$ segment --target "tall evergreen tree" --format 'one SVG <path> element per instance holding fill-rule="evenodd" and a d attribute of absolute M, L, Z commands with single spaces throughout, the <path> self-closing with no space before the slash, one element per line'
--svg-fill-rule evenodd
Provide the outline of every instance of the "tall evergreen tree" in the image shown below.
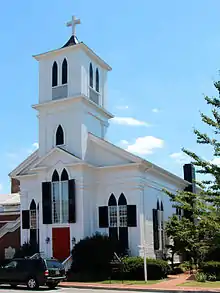
<path fill-rule="evenodd" d="M 211 98 L 207 96 L 205 98 L 207 104 L 211 106 L 212 117 L 209 117 L 201 112 L 201 118 L 204 123 L 209 126 L 212 132 L 211 137 L 205 133 L 201 133 L 199 130 L 195 129 L 194 132 L 197 138 L 197 143 L 208 145 L 212 148 L 210 161 L 204 159 L 193 152 L 183 148 L 183 152 L 191 157 L 192 163 L 197 169 L 197 173 L 209 176 L 208 180 L 196 181 L 197 185 L 200 187 L 200 191 L 195 194 L 188 191 L 180 191 L 175 194 L 165 191 L 168 195 L 173 203 L 173 207 L 180 211 L 182 216 L 173 215 L 167 223 L 166 228 L 167 235 L 172 239 L 176 251 L 181 254 L 185 254 L 196 262 L 203 260 L 210 251 L 212 249 L 219 246 L 218 241 L 220 238 L 220 218 L 219 214 L 220 200 L 220 165 L 218 166 L 213 159 L 220 157 L 220 140 L 218 140 L 218 136 L 220 133 L 220 115 L 219 111 L 220 105 L 220 98 Z M 220 95 L 220 81 L 214 84 Z"/>
<path fill-rule="evenodd" d="M 220 157 L 220 141 L 219 137 L 220 131 L 220 115 L 219 111 L 220 107 L 220 100 L 219 96 L 212 98 L 205 96 L 206 103 L 211 106 L 212 118 L 201 112 L 201 118 L 203 122 L 211 128 L 212 133 L 211 137 L 205 133 L 203 133 L 196 129 L 193 131 L 196 135 L 198 144 L 202 144 L 209 145 L 212 149 L 212 160 L 208 161 L 191 151 L 187 150 L 183 148 L 184 153 L 185 153 L 191 157 L 193 165 L 197 167 L 197 173 L 205 175 L 209 175 L 210 178 L 197 183 L 203 190 L 203 194 L 207 202 L 217 209 L 219 209 L 220 205 L 220 163 L 218 166 L 215 162 L 214 158 L 215 159 Z M 220 81 L 213 84 L 220 95 Z"/>

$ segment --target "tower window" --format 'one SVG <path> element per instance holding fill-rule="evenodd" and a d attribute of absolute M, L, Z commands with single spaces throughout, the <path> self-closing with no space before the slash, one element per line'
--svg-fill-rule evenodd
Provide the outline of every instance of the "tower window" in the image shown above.
<path fill-rule="evenodd" d="M 68 79 L 68 66 L 66 58 L 63 60 L 62 67 L 62 84 L 66 84 Z"/>
<path fill-rule="evenodd" d="M 53 63 L 52 72 L 52 87 L 57 86 L 58 84 L 58 67 L 56 61 Z"/>
<path fill-rule="evenodd" d="M 64 143 L 64 136 L 63 127 L 62 129 L 61 125 L 59 125 L 56 132 L 56 143 L 57 147 L 59 145 L 63 145 Z"/>
<path fill-rule="evenodd" d="M 90 87 L 94 88 L 93 87 L 93 70 L 92 63 L 90 63 L 89 70 L 89 83 Z"/>
<path fill-rule="evenodd" d="M 99 92 L 99 71 L 97 67 L 96 72 L 96 91 Z"/>

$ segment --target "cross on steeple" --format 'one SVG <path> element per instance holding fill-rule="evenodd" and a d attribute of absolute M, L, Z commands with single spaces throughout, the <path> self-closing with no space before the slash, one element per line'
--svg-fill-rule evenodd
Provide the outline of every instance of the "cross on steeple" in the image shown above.
<path fill-rule="evenodd" d="M 81 23 L 80 19 L 78 19 L 74 16 L 72 16 L 72 20 L 68 22 L 67 22 L 66 26 L 69 27 L 71 26 L 72 28 L 72 35 L 75 36 L 76 36 L 76 25 Z"/>

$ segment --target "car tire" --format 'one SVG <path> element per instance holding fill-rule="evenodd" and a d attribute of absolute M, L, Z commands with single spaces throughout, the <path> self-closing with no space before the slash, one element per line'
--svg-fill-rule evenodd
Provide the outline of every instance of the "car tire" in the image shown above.
<path fill-rule="evenodd" d="M 49 289 L 55 289 L 59 283 L 57 282 L 55 283 L 48 283 L 47 285 Z"/>
<path fill-rule="evenodd" d="M 39 286 L 36 279 L 33 277 L 29 277 L 27 281 L 27 288 L 31 290 L 35 290 L 39 288 Z"/>

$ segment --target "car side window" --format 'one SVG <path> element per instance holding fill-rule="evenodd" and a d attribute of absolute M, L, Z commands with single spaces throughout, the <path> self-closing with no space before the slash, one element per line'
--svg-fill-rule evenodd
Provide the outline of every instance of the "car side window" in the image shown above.
<path fill-rule="evenodd" d="M 11 261 L 11 262 L 3 267 L 5 268 L 7 269 L 8 268 L 16 268 L 17 266 L 17 262 L 15 261 Z"/>

